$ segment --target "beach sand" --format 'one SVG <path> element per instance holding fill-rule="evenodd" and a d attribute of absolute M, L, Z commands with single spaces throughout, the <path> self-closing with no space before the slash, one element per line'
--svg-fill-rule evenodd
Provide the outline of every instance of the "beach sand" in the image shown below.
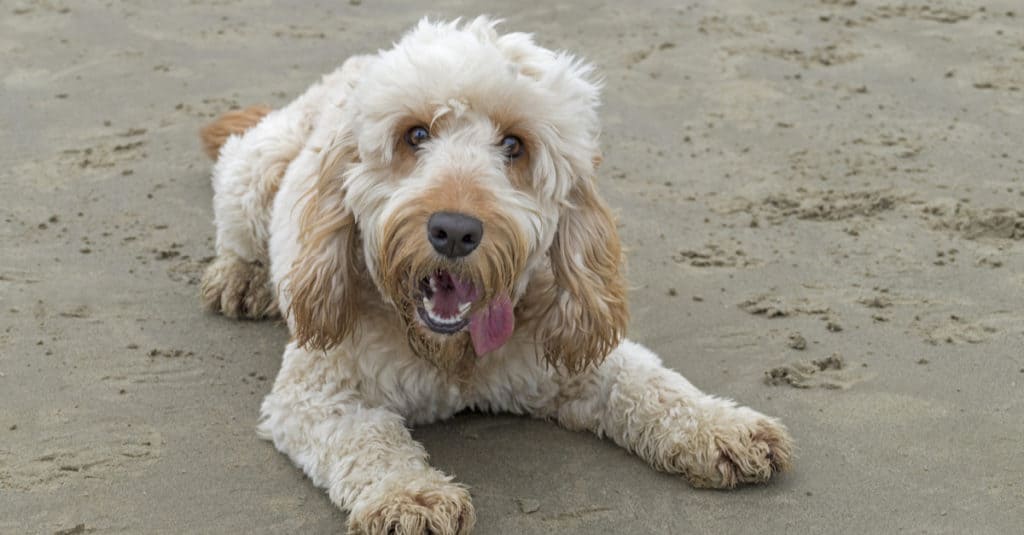
<path fill-rule="evenodd" d="M 1019 531 L 1024 512 L 1024 9 L 1019 1 L 753 0 L 579 4 L 541 1 L 468 3 L 332 2 L 125 2 L 12 0 L 0 6 L 0 533 L 336 533 L 346 517 L 283 456 L 254 433 L 260 400 L 271 386 L 288 332 L 279 323 L 232 321 L 200 309 L 196 283 L 214 251 L 209 163 L 200 151 L 196 130 L 217 113 L 253 102 L 281 106 L 350 55 L 385 48 L 423 14 L 451 17 L 488 13 L 507 18 L 504 29 L 534 32 L 543 45 L 572 50 L 595 63 L 604 78 L 602 191 L 620 215 L 631 285 L 632 337 L 653 349 L 697 386 L 783 419 L 797 442 L 794 470 L 769 484 L 728 492 L 693 490 L 682 479 L 656 472 L 612 443 L 527 418 L 473 414 L 414 430 L 437 466 L 472 488 L 479 533 L 1009 533 Z"/>

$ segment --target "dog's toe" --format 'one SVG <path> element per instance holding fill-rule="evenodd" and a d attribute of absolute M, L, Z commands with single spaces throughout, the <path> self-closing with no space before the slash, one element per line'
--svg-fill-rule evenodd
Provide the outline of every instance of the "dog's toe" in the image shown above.
<path fill-rule="evenodd" d="M 748 410 L 741 409 L 744 417 L 713 430 L 711 465 L 705 470 L 688 474 L 691 483 L 698 487 L 711 488 L 733 488 L 740 484 L 763 483 L 790 468 L 792 455 L 792 439 L 783 425 L 777 421 Z"/>
<path fill-rule="evenodd" d="M 468 491 L 462 486 L 450 483 L 441 483 L 419 487 L 415 485 L 403 488 L 392 488 L 380 493 L 372 499 L 353 508 L 349 516 L 348 534 L 353 535 L 387 534 L 402 535 L 464 535 L 471 531 L 475 522 L 475 514 Z"/>
<path fill-rule="evenodd" d="M 720 452 L 717 469 L 721 477 L 720 487 L 731 488 L 739 484 L 766 482 L 774 475 L 789 469 L 791 460 L 792 441 L 784 427 L 772 420 L 764 419 L 750 427 L 722 436 L 716 437 L 716 443 Z"/>
<path fill-rule="evenodd" d="M 260 262 L 247 262 L 232 255 L 221 255 L 206 269 L 201 284 L 201 296 L 204 306 L 231 318 L 261 319 L 278 317 L 279 313 L 275 297 L 270 287 L 268 269 Z"/>

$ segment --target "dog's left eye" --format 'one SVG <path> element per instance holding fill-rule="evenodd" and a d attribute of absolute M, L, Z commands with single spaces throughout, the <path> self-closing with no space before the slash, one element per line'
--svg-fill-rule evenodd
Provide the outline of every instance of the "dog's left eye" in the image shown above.
<path fill-rule="evenodd" d="M 520 138 L 512 135 L 508 135 L 501 140 L 500 145 L 507 158 L 511 160 L 520 157 L 524 152 L 523 144 Z"/>
<path fill-rule="evenodd" d="M 430 133 L 424 126 L 416 126 L 408 130 L 404 137 L 406 142 L 415 149 L 418 149 L 420 145 L 430 138 Z"/>

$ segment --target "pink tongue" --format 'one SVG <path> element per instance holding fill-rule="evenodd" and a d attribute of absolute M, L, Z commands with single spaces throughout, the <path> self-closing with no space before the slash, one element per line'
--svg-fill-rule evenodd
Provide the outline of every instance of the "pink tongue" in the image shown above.
<path fill-rule="evenodd" d="M 460 313 L 460 306 L 465 303 L 470 303 L 476 300 L 477 293 L 473 283 L 453 276 L 445 271 L 433 275 L 433 280 L 436 289 L 433 295 L 433 311 L 442 317 L 449 318 L 454 317 Z"/>
<path fill-rule="evenodd" d="M 475 288 L 472 282 L 461 279 L 457 277 L 453 277 L 445 272 L 444 274 L 454 287 L 458 301 L 462 303 L 470 302 L 476 299 L 477 293 Z"/>
<path fill-rule="evenodd" d="M 499 295 L 486 308 L 473 314 L 470 319 L 470 333 L 475 352 L 480 356 L 495 350 L 505 344 L 513 332 L 514 326 L 514 317 L 513 308 L 508 297 L 504 295 Z"/>

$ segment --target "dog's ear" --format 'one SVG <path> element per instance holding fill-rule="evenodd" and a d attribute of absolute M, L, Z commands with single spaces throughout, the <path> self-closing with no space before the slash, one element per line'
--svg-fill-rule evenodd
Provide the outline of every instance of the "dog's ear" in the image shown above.
<path fill-rule="evenodd" d="M 355 160 L 355 149 L 351 144 L 336 140 L 331 145 L 322 149 L 316 156 L 318 160 L 318 175 L 303 201 L 298 221 L 299 229 L 297 237 L 299 250 L 286 280 L 286 290 L 290 299 L 288 310 L 294 336 L 299 344 L 309 349 L 323 350 L 338 345 L 352 330 L 357 298 L 357 292 L 360 269 L 357 263 L 360 245 L 354 218 L 345 201 L 344 187 L 341 173 L 345 163 Z"/>
<path fill-rule="evenodd" d="M 346 97 L 324 112 L 321 122 L 331 131 L 314 131 L 309 146 L 299 157 L 311 160 L 304 169 L 309 169 L 309 185 L 296 207 L 299 250 L 282 286 L 292 333 L 298 343 L 309 349 L 325 350 L 339 344 L 352 331 L 358 300 L 359 283 L 366 272 L 360 260 L 360 238 L 353 215 L 346 200 L 343 174 L 347 166 L 358 161 L 358 147 L 351 128 L 352 118 Z M 327 76 L 344 81 L 350 95 L 366 68 L 372 61 L 371 56 L 353 56 L 346 60 L 339 71 Z"/>
<path fill-rule="evenodd" d="M 597 191 L 594 181 L 589 177 L 579 177 L 569 195 L 569 204 L 563 208 L 555 238 L 549 252 L 555 287 L 553 298 L 540 327 L 540 340 L 544 345 L 545 357 L 553 364 L 561 364 L 570 371 L 575 372 L 585 369 L 591 363 L 600 363 L 621 341 L 628 323 L 628 312 L 625 282 L 622 271 L 622 252 L 613 215 Z M 594 167 L 601 161 L 595 156 Z"/>

